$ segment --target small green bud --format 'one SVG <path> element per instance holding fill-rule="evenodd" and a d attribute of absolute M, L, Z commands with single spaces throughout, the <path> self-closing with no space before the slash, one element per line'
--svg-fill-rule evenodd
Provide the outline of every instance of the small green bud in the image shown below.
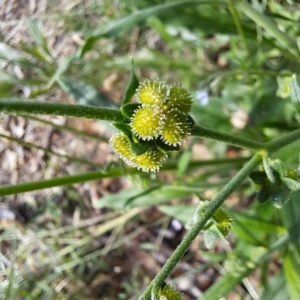
<path fill-rule="evenodd" d="M 183 87 L 179 84 L 175 84 L 170 88 L 169 93 L 169 97 L 166 103 L 169 109 L 174 108 L 175 108 L 182 112 L 189 113 L 191 109 L 192 103 L 193 103 L 191 94 L 190 93 L 187 89 Z"/>
<path fill-rule="evenodd" d="M 186 114 L 183 113 L 176 109 L 172 109 L 167 113 L 162 130 L 162 140 L 168 145 L 174 145 L 172 146 L 180 145 L 183 140 L 189 132 L 189 126 L 188 126 Z"/>
<path fill-rule="evenodd" d="M 134 133 L 140 138 L 144 140 L 151 140 L 159 136 L 163 122 L 163 120 L 159 106 L 154 105 L 150 106 L 151 105 L 145 105 L 137 110 L 134 114 L 131 120 L 130 124 Z"/>
<path fill-rule="evenodd" d="M 182 300 L 181 294 L 179 290 L 175 286 L 168 284 L 164 284 L 161 288 L 158 293 L 158 297 L 159 296 L 161 300 Z"/>
<path fill-rule="evenodd" d="M 131 151 L 130 146 L 130 141 L 128 137 L 122 133 L 118 133 L 111 137 L 111 139 L 109 141 L 110 146 L 111 144 L 112 149 L 117 156 L 123 160 L 129 165 L 134 166 L 134 164 L 132 160 L 134 156 Z"/>
<path fill-rule="evenodd" d="M 158 172 L 161 166 L 163 161 L 168 157 L 168 155 L 159 151 L 154 149 L 151 149 L 141 155 L 134 157 L 133 161 L 138 169 L 140 169 L 145 172 L 149 172 L 150 171 L 154 172 Z"/>
<path fill-rule="evenodd" d="M 146 80 L 141 83 L 136 91 L 139 102 L 143 103 L 144 104 L 155 105 L 159 105 L 163 103 L 167 97 L 168 90 L 166 85 L 165 82 L 156 79 L 152 80 Z"/>

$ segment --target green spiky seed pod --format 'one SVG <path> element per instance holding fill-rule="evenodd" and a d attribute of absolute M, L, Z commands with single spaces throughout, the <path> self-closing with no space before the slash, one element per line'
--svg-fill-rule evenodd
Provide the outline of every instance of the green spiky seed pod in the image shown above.
<path fill-rule="evenodd" d="M 180 145 L 183 140 L 189 133 L 189 126 L 188 126 L 186 114 L 182 113 L 178 110 L 176 109 L 172 109 L 167 113 L 162 131 L 162 140 L 168 145 L 174 145 L 172 146 Z"/>
<path fill-rule="evenodd" d="M 158 297 L 159 296 L 161 300 L 182 300 L 181 294 L 179 290 L 175 286 L 168 284 L 164 284 L 161 288 L 158 293 Z"/>
<path fill-rule="evenodd" d="M 214 212 L 213 217 L 217 223 L 217 226 L 219 230 L 225 238 L 229 233 L 230 229 L 231 229 L 233 224 L 233 220 L 232 218 L 227 211 L 222 208 L 219 208 Z"/>
<path fill-rule="evenodd" d="M 121 159 L 125 161 L 128 165 L 133 166 L 135 165 L 133 161 L 134 156 L 131 151 L 130 146 L 130 141 L 128 137 L 122 133 L 118 133 L 114 135 L 113 135 L 109 141 L 109 143 L 112 148 L 112 149 L 117 156 Z"/>
<path fill-rule="evenodd" d="M 167 101 L 167 105 L 169 108 L 176 108 L 182 112 L 189 113 L 191 109 L 192 103 L 193 103 L 191 94 L 190 93 L 187 89 L 183 87 L 179 84 L 175 84 L 170 88 L 169 93 L 169 97 Z"/>
<path fill-rule="evenodd" d="M 166 99 L 167 98 L 168 90 L 166 85 L 165 82 L 156 79 L 154 80 L 146 80 L 142 82 L 139 86 L 137 90 L 137 95 L 138 101 L 144 104 L 155 105 L 159 105 L 163 103 Z"/>
<path fill-rule="evenodd" d="M 161 152 L 155 149 L 151 149 L 141 155 L 134 157 L 133 162 L 134 160 L 135 166 L 139 169 L 140 169 L 145 172 L 150 172 L 148 171 L 154 172 L 158 172 L 161 166 L 163 161 L 168 157 L 167 154 Z"/>
<path fill-rule="evenodd" d="M 163 116 L 160 109 L 157 105 L 145 105 L 138 109 L 134 114 L 132 118 L 130 123 L 132 130 L 137 136 L 143 140 L 151 140 L 159 136 L 163 123 Z"/>

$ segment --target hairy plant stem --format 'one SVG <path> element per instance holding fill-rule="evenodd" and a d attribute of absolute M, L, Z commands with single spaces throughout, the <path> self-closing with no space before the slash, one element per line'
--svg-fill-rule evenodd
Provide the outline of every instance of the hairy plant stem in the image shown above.
<path fill-rule="evenodd" d="M 194 136 L 205 138 L 213 140 L 222 142 L 239 147 L 256 151 L 259 151 L 264 148 L 264 143 L 262 143 L 245 139 L 228 134 L 216 131 L 215 130 L 196 125 L 192 130 L 191 135 Z"/>
<path fill-rule="evenodd" d="M 263 144 L 263 148 L 265 148 L 269 153 L 274 152 L 287 145 L 299 139 L 300 139 L 300 128 L 299 128 L 280 137 L 269 142 Z"/>
<path fill-rule="evenodd" d="M 3 99 L 0 102 L 0 111 L 8 113 L 23 114 L 27 114 L 54 115 L 76 117 L 81 117 L 91 119 L 103 120 L 108 121 L 123 122 L 124 118 L 119 110 L 113 109 L 103 108 L 91 106 L 78 105 L 74 105 L 59 103 L 42 102 L 27 100 Z"/>
<path fill-rule="evenodd" d="M 18 184 L 14 185 L 0 186 L 0 196 L 4 196 L 16 194 L 38 190 L 42 189 L 74 184 L 94 180 L 98 180 L 104 178 L 113 177 L 117 177 L 125 175 L 123 171 L 119 168 L 115 168 L 107 171 L 95 171 L 87 172 L 75 175 L 69 175 L 52 179 L 42 180 L 25 183 Z M 224 164 L 238 167 L 249 158 L 237 158 L 235 159 L 218 159 L 203 161 L 193 161 L 193 164 L 188 168 L 190 169 L 207 166 L 219 165 Z M 176 170 L 177 168 L 177 161 L 167 163 L 162 167 L 161 171 Z M 126 174 L 136 174 L 141 172 L 134 168 L 126 168 Z"/>
<path fill-rule="evenodd" d="M 211 201 L 201 219 L 198 220 L 198 221 L 182 241 L 165 264 L 145 291 L 138 300 L 147 300 L 151 299 L 151 291 L 153 288 L 156 292 L 160 288 L 167 278 L 170 273 L 183 256 L 193 241 L 197 236 L 206 223 L 211 217 L 216 210 L 220 207 L 227 198 L 247 177 L 251 172 L 261 161 L 261 156 L 257 153 L 227 184 L 213 200 Z"/>

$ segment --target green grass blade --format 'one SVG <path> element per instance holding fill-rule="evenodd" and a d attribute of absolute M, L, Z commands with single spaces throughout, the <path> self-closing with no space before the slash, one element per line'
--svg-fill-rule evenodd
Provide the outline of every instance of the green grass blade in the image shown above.
<path fill-rule="evenodd" d="M 285 257 L 284 260 L 284 271 L 288 287 L 288 289 L 290 293 L 290 298 L 293 299 L 300 299 L 300 265 L 299 261 L 291 251 L 289 251 Z M 299 256 L 299 251 L 298 253 L 298 258 Z"/>
<path fill-rule="evenodd" d="M 277 274 L 274 276 L 268 281 L 264 291 L 260 298 L 260 300 L 289 300 L 289 296 L 286 283 L 285 277 L 283 271 L 284 270 L 279 270 Z"/>
<path fill-rule="evenodd" d="M 102 37 L 114 37 L 121 34 L 137 25 L 142 22 L 146 21 L 150 16 L 156 16 L 169 11 L 174 8 L 178 8 L 183 7 L 185 8 L 197 5 L 212 3 L 209 1 L 180 1 L 174 2 L 165 3 L 150 7 L 128 15 L 120 19 L 114 20 L 107 24 L 93 31 L 87 38 L 85 42 L 79 50 L 77 54 L 80 58 L 87 52 L 92 49 L 95 42 Z M 218 3 L 217 1 L 213 3 Z"/>
<path fill-rule="evenodd" d="M 134 66 L 132 63 L 130 76 L 126 90 L 124 96 L 122 100 L 122 105 L 124 105 L 130 102 L 135 93 L 136 90 L 139 84 L 139 81 L 134 71 Z"/>
<path fill-rule="evenodd" d="M 299 254 L 300 252 L 300 216 L 299 203 L 300 191 L 298 191 L 293 193 L 291 199 L 285 203 L 285 204 L 280 211 L 280 214 L 283 224 L 287 229 L 289 233 L 290 238 L 290 242 L 293 244 Z"/>
<path fill-rule="evenodd" d="M 253 268 L 245 268 L 247 269 L 242 272 L 233 274 L 232 273 L 228 273 L 223 276 L 213 285 L 203 294 L 199 300 L 218 300 L 223 297 L 224 297 L 237 285 L 242 281 L 242 279 L 249 275 L 249 274 L 253 272 Z"/>
<path fill-rule="evenodd" d="M 66 58 L 65 58 L 56 70 L 52 77 L 50 79 L 47 84 L 47 88 L 49 88 L 50 89 L 55 82 L 59 80 L 59 79 L 68 68 L 71 63 L 75 57 L 74 56 L 70 56 Z"/>
<path fill-rule="evenodd" d="M 299 116 L 300 114 L 300 87 L 298 82 L 297 79 L 296 75 L 294 74 L 292 77 L 290 88 L 291 99 L 294 107 Z"/>
<path fill-rule="evenodd" d="M 41 47 L 50 57 L 52 57 L 51 53 L 48 47 L 46 39 L 43 36 L 40 29 L 40 25 L 41 25 L 37 19 L 27 19 L 26 21 L 26 25 L 29 32 L 33 39 L 36 44 L 37 45 Z"/>
<path fill-rule="evenodd" d="M 236 3 L 237 8 L 239 9 L 246 15 L 251 19 L 258 25 L 265 29 L 268 33 L 274 37 L 280 45 L 298 59 L 299 59 L 299 50 L 295 42 L 290 38 L 286 32 L 283 32 L 279 29 L 274 21 L 266 15 L 262 14 L 245 1 L 241 1 Z"/>
<path fill-rule="evenodd" d="M 84 83 L 85 82 L 76 81 L 72 79 L 64 77 L 59 77 L 58 82 L 62 89 L 77 102 L 82 105 L 89 105 L 101 107 L 111 108 L 115 108 L 117 107 L 114 103 L 109 97 L 102 93 L 101 93 L 93 87 Z"/>

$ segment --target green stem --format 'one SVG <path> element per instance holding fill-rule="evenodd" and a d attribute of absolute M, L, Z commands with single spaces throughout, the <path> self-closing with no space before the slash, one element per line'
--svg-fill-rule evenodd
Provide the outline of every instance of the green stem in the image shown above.
<path fill-rule="evenodd" d="M 207 128 L 197 125 L 193 128 L 193 129 L 191 133 L 192 136 L 196 136 L 226 143 L 235 146 L 253 150 L 255 151 L 259 151 L 264 148 L 264 144 L 259 142 L 254 141 L 245 139 L 239 137 L 224 133 L 219 132 L 212 129 Z"/>
<path fill-rule="evenodd" d="M 4 196 L 16 194 L 38 190 L 48 188 L 79 183 L 87 181 L 97 180 L 102 178 L 115 177 L 123 176 L 124 174 L 122 170 L 118 168 L 114 168 L 107 171 L 100 171 L 86 172 L 81 174 L 73 175 L 69 175 L 52 179 L 43 180 L 24 183 L 14 185 L 0 186 L 0 196 Z M 218 159 L 203 161 L 193 161 L 193 166 L 189 167 L 192 169 L 196 166 L 201 167 L 213 165 L 224 164 L 240 164 L 249 158 L 238 158 L 236 159 Z M 177 168 L 177 162 L 171 162 L 166 164 L 162 167 L 161 171 L 173 170 Z M 126 171 L 127 174 L 136 174 L 140 172 L 136 169 L 131 168 L 127 168 Z"/>
<path fill-rule="evenodd" d="M 76 162 L 82 164 L 86 164 L 90 165 L 94 167 L 100 168 L 102 166 L 101 165 L 84 159 L 67 155 L 64 155 L 56 152 L 50 149 L 45 148 L 28 142 L 26 142 L 20 139 L 5 135 L 1 134 L 0 133 L 0 137 L 7 139 L 13 142 L 15 142 L 21 145 L 26 148 L 40 150 L 46 153 L 47 153 L 60 157 L 68 159 L 68 160 Z"/>
<path fill-rule="evenodd" d="M 286 134 L 272 141 L 265 143 L 263 148 L 264 148 L 270 153 L 276 151 L 281 148 L 299 139 L 300 139 L 300 128 L 296 130 Z"/>
<path fill-rule="evenodd" d="M 101 142 L 107 142 L 107 139 L 101 136 L 94 134 L 92 134 L 79 130 L 73 128 L 68 126 L 60 125 L 54 123 L 37 117 L 29 115 L 20 115 L 23 117 L 27 119 L 42 123 L 50 126 L 56 129 L 67 131 L 74 134 L 75 135 L 90 138 L 97 140 Z"/>
<path fill-rule="evenodd" d="M 153 288 L 156 290 L 161 287 L 167 278 L 170 273 L 183 256 L 193 241 L 198 235 L 201 230 L 205 225 L 207 221 L 211 218 L 216 209 L 218 209 L 232 192 L 244 181 L 254 168 L 261 162 L 261 158 L 259 154 L 256 154 L 231 180 L 209 204 L 206 211 L 203 215 L 198 221 L 195 225 L 185 237 L 162 268 L 160 272 L 156 276 L 146 290 L 139 299 L 142 300 L 149 300 L 151 296 L 151 291 Z"/>
<path fill-rule="evenodd" d="M 0 111 L 8 113 L 25 114 L 29 114 L 54 115 L 86 118 L 90 119 L 94 119 L 120 122 L 124 121 L 122 114 L 119 110 L 90 106 L 78 105 L 74 105 L 59 103 L 41 102 L 26 100 L 2 99 L 0 102 Z"/>
<path fill-rule="evenodd" d="M 108 171 L 96 171 L 62 177 L 45 180 L 36 181 L 25 183 L 18 184 L 14 185 L 9 185 L 0 187 L 0 196 L 3 196 L 15 194 L 27 192 L 60 186 L 89 181 L 93 180 L 97 180 L 109 177 L 117 177 L 122 175 L 121 170 L 117 169 L 113 169 Z"/>

